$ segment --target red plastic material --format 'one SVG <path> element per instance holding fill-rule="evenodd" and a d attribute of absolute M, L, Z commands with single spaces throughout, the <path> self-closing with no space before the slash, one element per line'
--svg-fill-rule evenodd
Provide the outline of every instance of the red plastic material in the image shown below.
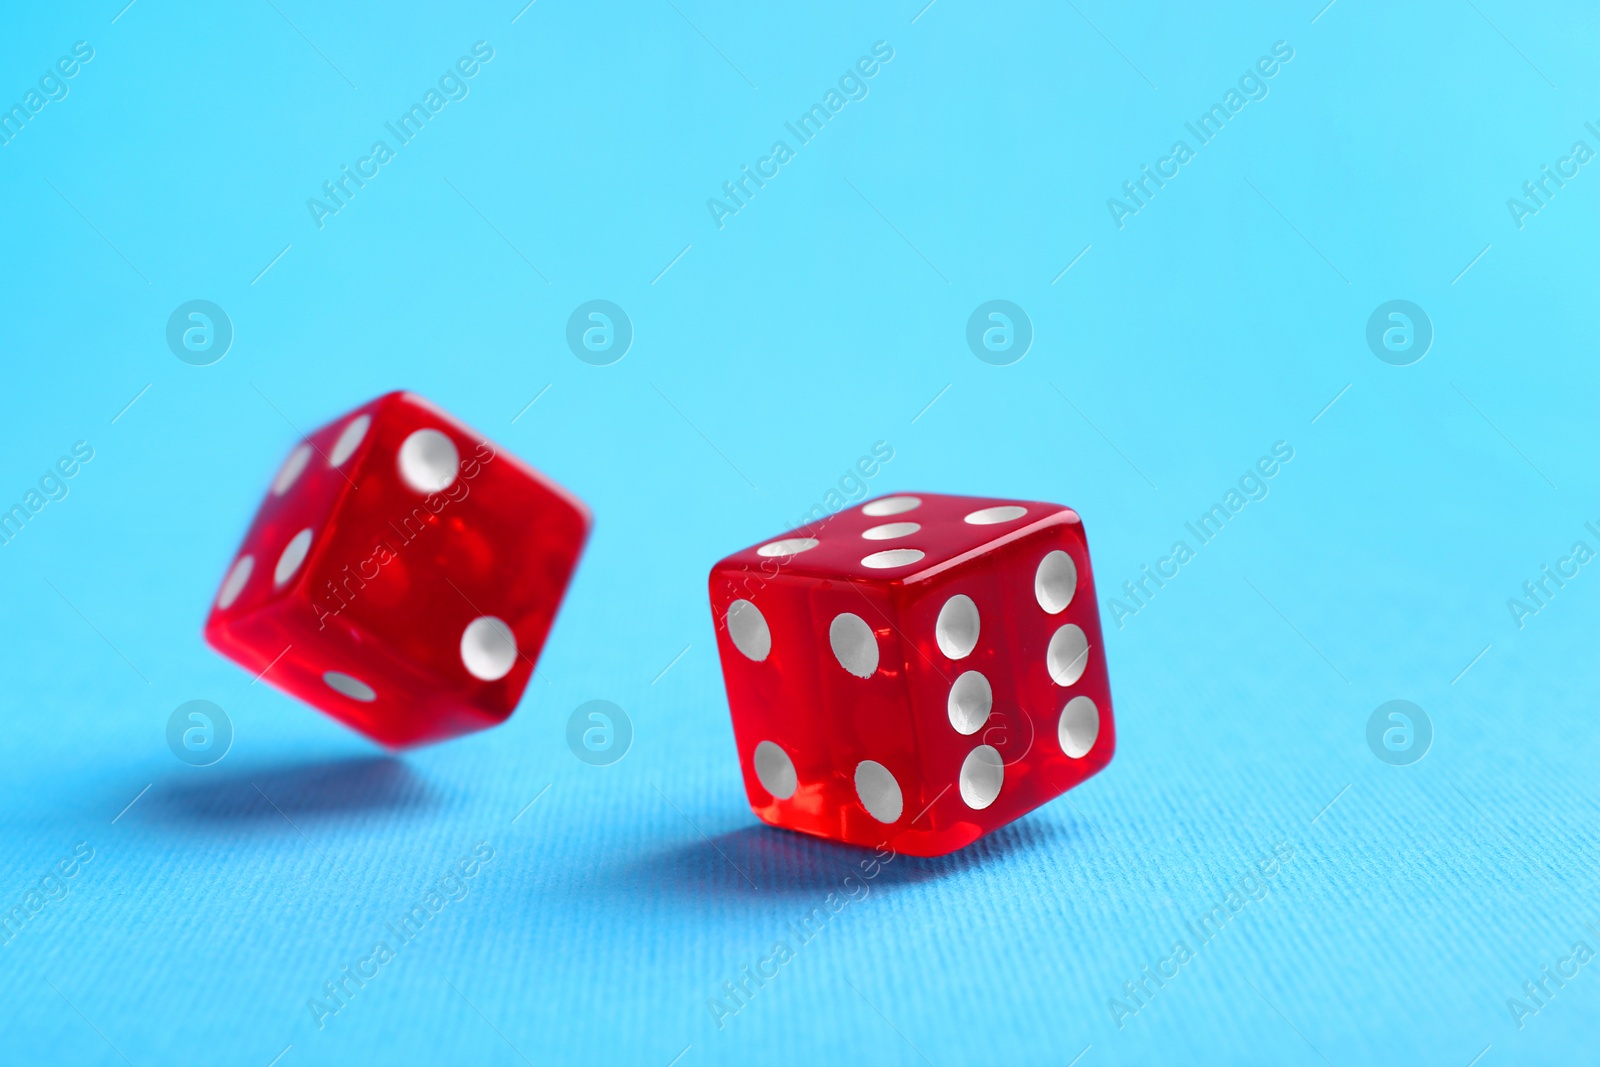
<path fill-rule="evenodd" d="M 1071 508 L 1036 502 L 912 493 L 874 500 L 727 557 L 711 569 L 710 596 L 739 758 L 754 814 L 769 824 L 849 843 L 924 857 L 950 853 L 1057 796 L 1101 770 L 1114 755 L 1115 731 L 1089 552 L 1082 522 Z"/>
<path fill-rule="evenodd" d="M 397 391 L 379 398 L 320 428 L 295 447 L 275 477 L 226 576 L 205 627 L 207 642 L 250 672 L 390 748 L 417 745 L 496 725 L 509 717 L 524 691 L 588 535 L 590 512 L 575 496 L 418 396 Z"/>

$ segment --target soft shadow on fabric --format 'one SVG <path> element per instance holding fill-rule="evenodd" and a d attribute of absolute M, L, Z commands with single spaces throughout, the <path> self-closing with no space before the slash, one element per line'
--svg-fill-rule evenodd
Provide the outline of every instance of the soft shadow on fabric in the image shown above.
<path fill-rule="evenodd" d="M 144 802 L 140 821 L 181 825 L 280 826 L 372 815 L 426 810 L 436 799 L 425 781 L 398 758 L 384 755 L 352 757 L 304 763 L 184 769 L 156 782 Z"/>
<path fill-rule="evenodd" d="M 611 882 L 622 893 L 644 892 L 658 899 L 738 901 L 766 904 L 774 897 L 824 897 L 830 893 L 858 896 L 965 874 L 976 869 L 1002 866 L 1043 849 L 1076 848 L 1082 833 L 1074 826 L 1043 818 L 1024 817 L 952 855 L 929 859 L 894 854 L 886 860 L 876 850 L 840 844 L 758 824 L 707 837 L 696 834 L 623 862 Z"/>

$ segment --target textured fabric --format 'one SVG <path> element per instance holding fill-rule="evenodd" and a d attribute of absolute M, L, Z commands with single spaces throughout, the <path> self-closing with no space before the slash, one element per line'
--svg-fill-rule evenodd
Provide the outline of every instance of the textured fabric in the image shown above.
<path fill-rule="evenodd" d="M 931 5 L 502 4 L 353 8 L 116 3 L 13 11 L 0 38 L 0 104 L 19 102 L 79 39 L 95 51 L 0 147 L 6 219 L 1 271 L 0 507 L 24 507 L 0 552 L 6 743 L 0 751 L 0 903 L 22 919 L 0 935 L 0 1062 L 98 1064 L 1127 1064 L 1481 1064 L 1589 1062 L 1600 995 L 1595 785 L 1600 579 L 1573 544 L 1600 551 L 1593 412 L 1594 162 L 1571 174 L 1574 140 L 1596 149 L 1592 8 L 1467 4 L 1289 6 Z M 1101 600 L 1120 748 L 1103 775 L 966 850 L 939 860 L 890 859 L 759 827 L 744 801 L 705 598 L 710 564 L 852 496 L 916 489 L 1061 501 L 1084 516 Z M 417 390 L 572 489 L 595 509 L 596 530 L 521 708 L 501 729 L 391 756 L 207 651 L 198 629 L 259 498 L 300 431 L 397 386 Z M 214 766 L 180 763 L 165 735 L 174 708 L 200 698 L 224 708 L 235 739 Z M 176 359 L 163 330 L 182 300 L 224 307 L 232 348 L 210 367 Z M 581 762 L 567 746 L 569 716 L 590 699 L 625 709 L 632 748 L 610 767 Z M 1421 305 L 1434 333 L 1425 359 L 1397 367 L 1368 345 L 1368 318 L 1394 298 Z M 1020 362 L 978 358 L 965 333 L 973 308 L 1001 297 L 1025 309 L 1033 340 Z M 568 316 L 593 297 L 627 309 L 632 348 L 606 367 L 568 347 Z M 1434 736 L 1421 761 L 1393 766 L 1367 743 L 1373 710 L 1398 698 L 1424 709 Z M 386 129 L 432 88 L 452 97 L 403 143 Z M 840 109 L 804 141 L 788 128 L 833 89 Z M 324 187 L 364 160 L 380 169 L 334 201 Z M 479 40 L 495 50 L 470 78 L 442 80 Z M 894 454 L 866 484 L 851 471 L 878 441 Z M 840 80 L 881 41 L 894 51 L 868 78 Z M 82 440 L 94 453 L 58 482 L 43 477 Z M 1248 477 L 1278 441 L 1294 450 L 1269 479 Z M 1230 116 L 1203 141 L 1188 129 L 1216 103 Z M 1188 528 L 1221 503 L 1208 540 Z"/>

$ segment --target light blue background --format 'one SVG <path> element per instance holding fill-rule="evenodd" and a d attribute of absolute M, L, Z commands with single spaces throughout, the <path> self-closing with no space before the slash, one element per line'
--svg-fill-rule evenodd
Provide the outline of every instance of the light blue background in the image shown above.
<path fill-rule="evenodd" d="M 1600 963 L 1591 963 L 1520 1029 L 1505 1004 L 1580 939 L 1599 950 L 1595 779 L 1600 579 L 1588 566 L 1519 630 L 1505 603 L 1600 520 L 1594 410 L 1597 163 L 1517 229 L 1505 202 L 1600 120 L 1591 6 L 1464 0 L 1395 7 L 1365 0 L 1214 6 L 895 4 L 533 3 L 348 6 L 110 1 L 9 11 L 0 38 L 0 101 L 10 104 L 79 39 L 97 55 L 0 154 L 1 501 L 9 506 L 77 439 L 97 456 L 0 554 L 6 742 L 0 768 L 0 902 L 11 907 L 80 841 L 96 858 L 0 952 L 0 1059 L 94 1064 L 677 1063 L 1439 1064 L 1545 1063 L 1593 1058 Z M 896 454 L 869 486 L 1038 498 L 1071 504 L 1086 518 L 1103 604 L 1280 439 L 1296 450 L 1271 487 L 1121 630 L 1105 617 L 1120 748 L 1105 774 L 957 856 L 893 862 L 721 1030 L 706 1002 L 857 868 L 864 854 L 758 827 L 742 795 L 703 583 L 717 557 L 786 529 L 880 439 Z M 397 386 L 421 392 L 569 486 L 595 509 L 596 531 L 520 711 L 502 728 L 394 758 L 210 653 L 199 626 L 251 513 L 296 434 Z M 470 87 L 320 231 L 304 204 L 479 39 L 496 50 Z M 497 852 L 473 884 L 319 1031 L 305 1003 L 480 840 Z M 704 204 L 880 39 L 896 58 L 721 231 Z M 1105 204 L 1280 39 L 1295 59 L 1122 230 Z M 1295 849 L 1270 886 L 1120 1030 L 1107 1005 L 1279 841 Z M 198 697 L 224 706 L 238 733 L 228 757 L 204 770 L 180 764 L 163 740 L 171 709 Z M 633 717 L 634 748 L 610 768 L 581 764 L 564 745 L 566 716 L 589 699 L 615 700 Z M 622 362 L 594 368 L 564 346 L 567 314 L 593 297 L 626 307 L 637 336 Z M 193 368 L 165 348 L 167 315 L 194 297 L 226 307 L 237 337 L 221 363 Z M 1425 307 L 1437 334 L 1425 360 L 1393 368 L 1364 345 L 1368 313 L 1396 297 Z M 1037 337 L 1015 366 L 980 363 L 963 342 L 968 313 L 996 297 L 1026 308 Z M 1391 768 L 1366 748 L 1368 714 L 1395 697 L 1426 708 L 1437 736 L 1421 763 Z"/>

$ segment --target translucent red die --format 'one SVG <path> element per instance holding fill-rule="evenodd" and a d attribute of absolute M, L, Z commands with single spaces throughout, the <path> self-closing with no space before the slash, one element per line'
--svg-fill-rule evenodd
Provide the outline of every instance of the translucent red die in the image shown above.
<path fill-rule="evenodd" d="M 879 498 L 729 556 L 711 569 L 710 597 L 739 758 L 750 805 L 763 822 L 827 838 L 919 856 L 945 855 L 1018 818 L 1097 773 L 1111 760 L 1115 745 L 1112 709 L 1087 540 L 1078 514 L 1056 504 L 920 493 Z"/>
<path fill-rule="evenodd" d="M 251 672 L 390 748 L 424 743 L 495 725 L 510 716 L 524 691 L 586 540 L 591 514 L 575 496 L 417 395 L 390 392 L 323 427 L 295 446 L 279 469 L 224 580 L 204 629 L 209 644 Z"/>

